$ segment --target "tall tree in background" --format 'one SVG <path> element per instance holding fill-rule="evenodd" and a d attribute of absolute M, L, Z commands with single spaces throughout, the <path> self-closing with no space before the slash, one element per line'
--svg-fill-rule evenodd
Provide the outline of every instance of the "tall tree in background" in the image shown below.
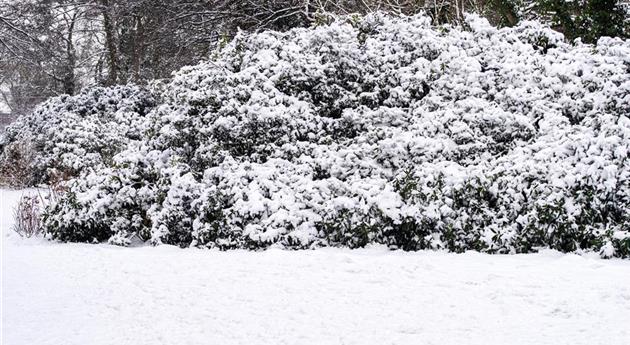
<path fill-rule="evenodd" d="M 33 105 L 51 96 L 64 93 L 73 94 L 84 86 L 124 84 L 130 82 L 142 84 L 154 79 L 169 78 L 172 71 L 207 58 L 222 37 L 230 37 L 240 29 L 247 31 L 273 30 L 286 30 L 315 23 L 327 12 L 342 14 L 382 11 L 398 14 L 414 14 L 425 10 L 436 24 L 462 22 L 465 12 L 481 13 L 498 26 L 512 26 L 524 19 L 539 19 L 547 21 L 571 39 L 582 37 L 585 42 L 594 42 L 603 35 L 627 37 L 628 14 L 619 7 L 616 0 L 577 0 L 570 2 L 563 0 L 31 0 L 5 1 L 0 4 L 0 95 L 16 114 L 27 112 Z"/>
<path fill-rule="evenodd" d="M 606 36 L 614 37 L 617 36 L 628 37 L 630 33 L 626 31 L 625 27 L 628 23 L 627 13 L 625 11 L 616 0 L 588 0 L 585 7 L 584 13 L 578 20 L 579 30 L 578 35 L 582 37 L 587 42 L 596 42 L 599 37 Z"/>
<path fill-rule="evenodd" d="M 621 6 L 617 0 L 577 0 L 573 1 L 559 0 L 537 0 L 538 12 L 538 17 L 549 18 L 552 26 L 565 34 L 568 39 L 572 40 L 579 37 L 585 42 L 594 43 L 602 36 L 621 37 L 628 37 L 630 34 L 627 30 L 628 14 Z"/>
<path fill-rule="evenodd" d="M 105 39 L 105 48 L 107 52 L 105 58 L 107 60 L 108 72 L 107 80 L 103 82 L 106 85 L 113 85 L 117 83 L 118 79 L 118 54 L 116 41 L 115 26 L 112 10 L 109 0 L 100 0 L 100 12 L 103 18 L 103 28 Z"/>
<path fill-rule="evenodd" d="M 63 1 L 41 1 L 11 2 L 0 4 L 0 43 L 2 60 L 1 69 L 3 89 L 3 97 L 14 112 L 21 113 L 28 110 L 32 105 L 53 95 L 74 93 L 85 84 L 89 84 L 89 74 L 94 64 L 93 56 L 98 53 L 97 41 L 98 29 L 92 25 L 93 11 L 90 3 L 72 0 Z"/>

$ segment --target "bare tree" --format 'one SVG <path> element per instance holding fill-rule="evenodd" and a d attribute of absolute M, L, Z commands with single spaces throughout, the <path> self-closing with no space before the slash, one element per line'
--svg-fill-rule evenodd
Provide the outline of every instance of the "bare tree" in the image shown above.
<path fill-rule="evenodd" d="M 90 1 L 66 0 L 59 1 L 10 2 L 0 5 L 0 46 L 2 47 L 0 69 L 2 76 L 3 96 L 8 102 L 14 112 L 24 112 L 34 104 L 51 96 L 64 93 L 73 94 L 83 85 L 89 83 L 85 76 L 94 64 L 94 58 L 99 49 L 95 36 L 98 32 L 91 21 L 93 17 L 93 8 Z"/>
<path fill-rule="evenodd" d="M 409 15 L 423 11 L 432 17 L 435 24 L 462 22 L 465 12 L 476 12 L 484 15 L 495 24 L 513 26 L 522 18 L 538 15 L 538 5 L 546 0 L 33 0 L 0 3 L 0 97 L 17 113 L 24 113 L 34 104 L 51 96 L 64 93 L 73 94 L 86 85 L 111 85 L 131 82 L 141 84 L 153 79 L 169 78 L 172 71 L 206 58 L 222 38 L 231 38 L 237 31 L 286 30 L 319 22 L 324 13 L 348 14 L 353 13 L 363 14 L 378 11 Z M 554 11 L 556 17 L 563 16 L 563 11 Z M 563 30 L 569 32 L 572 28 L 568 27 Z M 568 26 L 574 22 L 567 20 Z"/>

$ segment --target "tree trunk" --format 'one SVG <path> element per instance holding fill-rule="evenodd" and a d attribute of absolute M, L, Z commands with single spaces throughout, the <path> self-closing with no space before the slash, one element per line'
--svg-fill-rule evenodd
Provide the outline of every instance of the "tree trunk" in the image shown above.
<path fill-rule="evenodd" d="M 76 54 L 74 46 L 73 38 L 73 34 L 76 21 L 77 17 L 77 13 L 75 12 L 71 19 L 70 24 L 68 28 L 67 40 L 66 45 L 66 60 L 63 73 L 63 92 L 72 96 L 75 92 L 76 85 L 75 80 Z"/>
<path fill-rule="evenodd" d="M 144 28 L 141 15 L 137 15 L 135 18 L 135 32 L 133 44 L 132 59 L 132 81 L 135 83 L 139 83 L 141 79 L 140 72 L 141 63 L 143 59 L 144 51 Z"/>
<path fill-rule="evenodd" d="M 109 85 L 113 85 L 117 83 L 118 79 L 118 57 L 114 25 L 111 17 L 109 0 L 101 0 L 104 30 L 105 32 L 105 41 L 108 57 L 108 66 L 109 70 L 108 77 L 106 84 Z"/>

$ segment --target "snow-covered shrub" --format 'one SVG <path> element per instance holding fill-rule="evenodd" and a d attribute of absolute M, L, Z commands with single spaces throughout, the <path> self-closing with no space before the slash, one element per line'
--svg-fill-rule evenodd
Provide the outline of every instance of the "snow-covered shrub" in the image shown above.
<path fill-rule="evenodd" d="M 0 165 L 3 176 L 12 177 L 16 166 L 29 165 L 24 171 L 29 173 L 23 179 L 23 184 L 32 185 L 49 181 L 53 175 L 75 176 L 84 170 L 96 168 L 109 164 L 114 156 L 132 141 L 137 141 L 143 136 L 145 122 L 143 118 L 154 105 L 155 101 L 150 93 L 137 86 L 116 86 L 108 88 L 97 87 L 89 88 L 74 96 L 65 95 L 53 98 L 39 105 L 31 114 L 21 117 L 8 127 L 0 145 Z M 30 154 L 29 162 L 24 162 L 24 155 Z M 31 149 L 22 153 L 15 153 L 21 151 L 24 146 Z"/>
<path fill-rule="evenodd" d="M 111 167 L 90 171 L 67 183 L 68 196 L 48 209 L 45 224 L 51 235 L 63 240 L 105 240 L 124 245 L 132 235 L 153 243 L 222 248 L 308 248 L 330 245 L 356 247 L 379 243 L 406 250 L 445 249 L 458 252 L 472 249 L 492 253 L 530 252 L 544 246 L 564 251 L 597 250 L 605 257 L 629 255 L 630 231 L 630 42 L 617 39 L 601 39 L 597 45 L 567 44 L 560 35 L 533 21 L 512 28 L 496 29 L 479 17 L 469 16 L 464 27 L 432 26 L 427 16 L 395 17 L 376 14 L 363 17 L 348 17 L 308 29 L 239 35 L 209 61 L 181 69 L 160 92 L 162 103 L 147 115 L 146 139 L 115 156 Z"/>

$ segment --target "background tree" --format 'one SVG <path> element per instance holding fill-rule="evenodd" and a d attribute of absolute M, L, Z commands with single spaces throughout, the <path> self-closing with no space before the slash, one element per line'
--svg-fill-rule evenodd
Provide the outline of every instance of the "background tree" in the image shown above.
<path fill-rule="evenodd" d="M 0 45 L 3 49 L 0 55 L 2 59 L 1 70 L 3 87 L 3 96 L 14 113 L 23 113 L 35 104 L 53 95 L 64 94 L 73 94 L 82 87 L 90 84 L 90 73 L 94 65 L 93 55 L 98 54 L 98 28 L 93 21 L 93 9 L 90 2 L 69 0 L 65 1 L 49 1 L 11 2 L 0 5 Z"/>
<path fill-rule="evenodd" d="M 436 24 L 461 22 L 466 11 L 480 13 L 498 26 L 512 26 L 525 19 L 536 19 L 547 21 L 569 39 L 580 37 L 587 42 L 595 42 L 601 35 L 628 37 L 629 12 L 623 10 L 615 0 L 578 0 L 571 2 L 563 0 L 29 0 L 4 2 L 0 6 L 0 100 L 9 105 L 14 114 L 27 113 L 34 105 L 51 96 L 64 93 L 73 94 L 85 86 L 134 83 L 143 84 L 152 79 L 170 78 L 172 71 L 206 58 L 222 39 L 232 37 L 239 29 L 247 31 L 282 30 L 314 24 L 325 12 L 344 14 L 382 11 L 408 15 L 424 11 L 430 15 Z"/>
<path fill-rule="evenodd" d="M 630 19 L 629 13 L 625 10 L 617 0 L 579 0 L 570 2 L 563 0 L 538 0 L 538 17 L 543 19 L 548 18 L 552 26 L 556 29 L 564 33 L 567 38 L 571 40 L 580 37 L 584 42 L 595 43 L 601 36 L 622 37 L 628 37 L 630 34 L 628 31 L 627 24 Z"/>

